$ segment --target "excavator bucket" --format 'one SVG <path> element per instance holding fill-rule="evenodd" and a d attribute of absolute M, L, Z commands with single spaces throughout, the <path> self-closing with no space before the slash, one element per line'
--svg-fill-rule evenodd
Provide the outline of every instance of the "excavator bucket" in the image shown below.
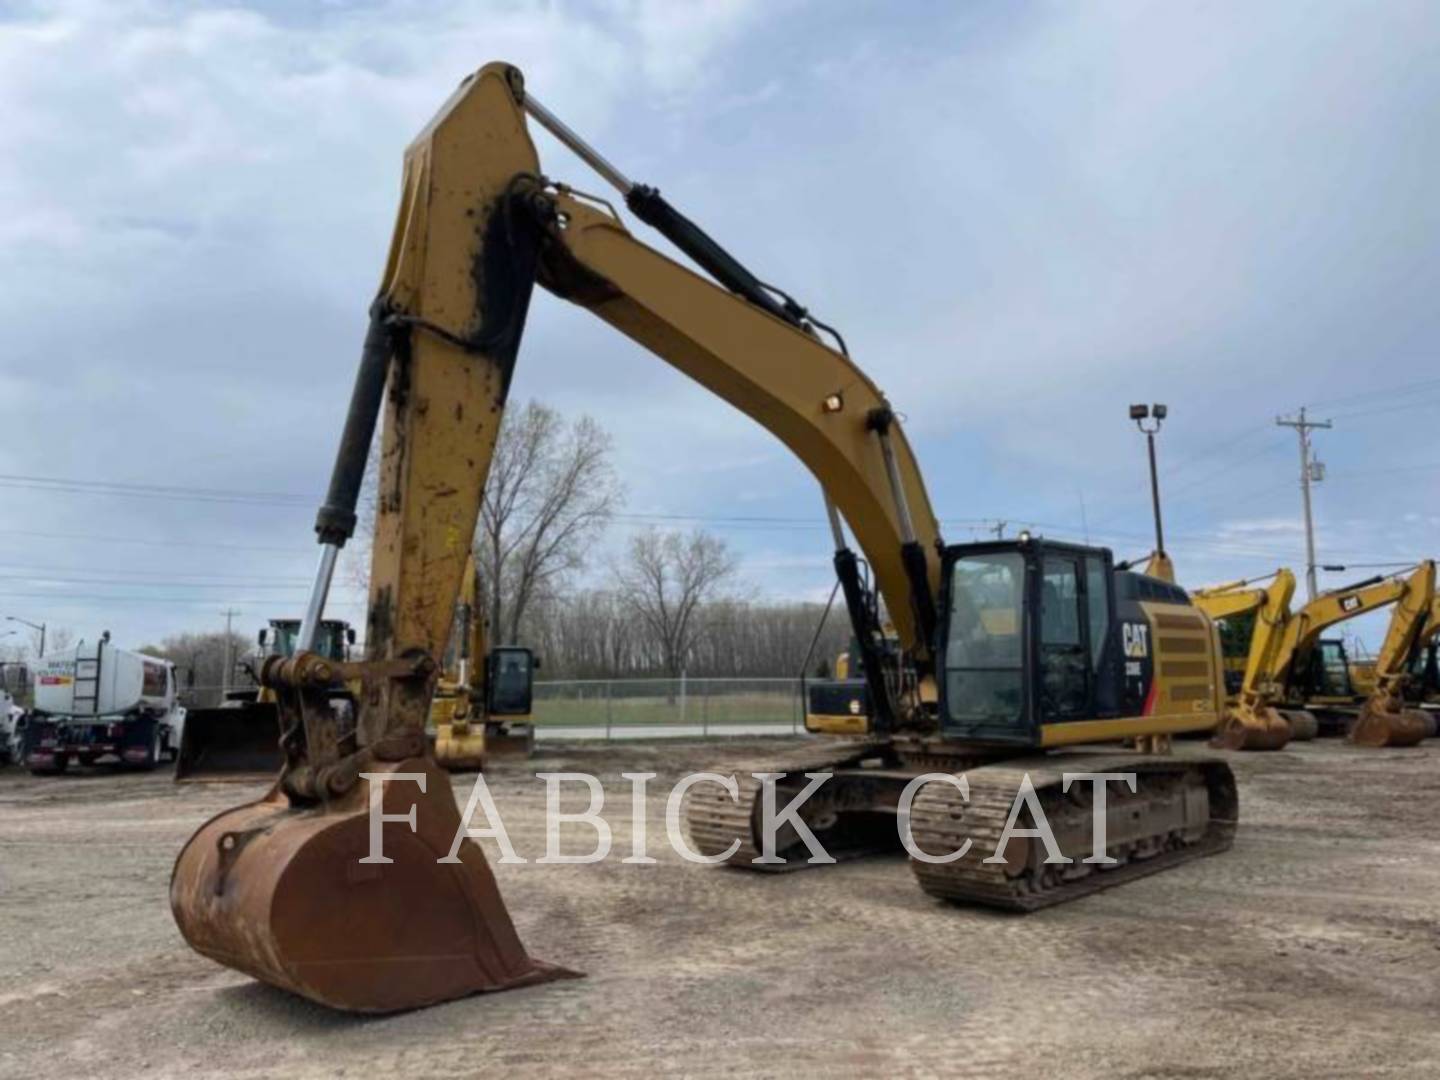
<path fill-rule="evenodd" d="M 489 750 L 482 726 L 473 724 L 456 724 L 441 722 L 436 724 L 436 737 L 434 752 L 437 763 L 449 771 L 481 771 Z"/>
<path fill-rule="evenodd" d="M 284 758 L 279 746 L 279 721 L 275 704 L 266 702 L 252 702 L 242 705 L 187 711 L 174 777 L 179 782 L 218 781 L 240 781 L 257 782 L 273 778 L 280 770 Z"/>
<path fill-rule="evenodd" d="M 1211 745 L 1220 748 L 1234 750 L 1277 750 L 1282 748 L 1292 739 L 1292 726 L 1276 709 L 1267 707 L 1254 710 L 1229 710 L 1211 741 Z"/>
<path fill-rule="evenodd" d="M 481 849 L 463 837 L 452 858 L 450 853 L 461 824 L 448 776 L 426 757 L 375 763 L 364 781 L 333 802 L 297 810 L 278 785 L 264 799 L 223 812 L 202 826 L 182 850 L 171 878 L 171 910 L 187 943 L 209 958 L 322 1004 L 351 1012 L 382 1013 L 421 1007 L 478 992 L 515 988 L 577 974 L 530 958 L 521 943 Z M 380 850 L 372 848 L 372 814 L 396 815 L 379 826 Z"/>
<path fill-rule="evenodd" d="M 1355 745 L 1373 748 L 1415 746 L 1435 730 L 1433 718 L 1424 710 L 1408 708 L 1387 709 L 1376 704 L 1372 699 L 1366 703 L 1348 735 L 1348 741 Z"/>

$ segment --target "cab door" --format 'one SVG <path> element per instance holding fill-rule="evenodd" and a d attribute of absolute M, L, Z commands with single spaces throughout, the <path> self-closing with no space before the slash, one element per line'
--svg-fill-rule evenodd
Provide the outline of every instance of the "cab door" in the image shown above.
<path fill-rule="evenodd" d="M 1047 551 L 1040 558 L 1039 593 L 1039 705 L 1042 723 L 1083 718 L 1092 715 L 1093 677 L 1083 558 L 1067 552 Z"/>
<path fill-rule="evenodd" d="M 943 617 L 937 655 L 942 663 L 940 686 L 943 731 L 948 737 L 996 743 L 1034 745 L 1038 740 L 1030 674 L 1032 661 L 1032 596 L 1035 582 L 1034 561 L 1014 543 L 958 545 L 946 550 L 942 596 Z"/>

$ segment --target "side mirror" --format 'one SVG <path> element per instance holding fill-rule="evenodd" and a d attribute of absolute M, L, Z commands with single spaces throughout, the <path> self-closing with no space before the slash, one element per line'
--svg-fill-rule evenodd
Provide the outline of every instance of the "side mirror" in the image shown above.
<path fill-rule="evenodd" d="M 356 642 L 356 632 L 353 627 L 347 627 L 345 633 L 346 640 L 348 644 L 353 646 Z"/>
<path fill-rule="evenodd" d="M 539 670 L 542 666 L 542 659 L 538 656 L 532 656 L 532 665 L 534 670 Z"/>
<path fill-rule="evenodd" d="M 259 646 L 263 649 L 267 645 L 268 630 L 262 628 L 258 634 L 257 641 Z"/>

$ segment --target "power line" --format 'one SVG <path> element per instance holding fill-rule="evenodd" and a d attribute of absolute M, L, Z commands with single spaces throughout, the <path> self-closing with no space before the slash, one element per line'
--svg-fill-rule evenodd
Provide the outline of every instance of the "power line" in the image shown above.
<path fill-rule="evenodd" d="M 7 487 L 81 494 L 99 494 L 116 496 L 171 499 L 183 501 L 232 502 L 254 505 L 312 506 L 315 502 L 314 497 L 288 493 L 246 492 L 222 489 L 134 483 L 103 480 L 89 480 L 16 474 L 0 474 L 0 487 Z"/>
<path fill-rule="evenodd" d="M 308 552 L 309 546 L 298 544 L 292 547 L 239 544 L 211 541 L 162 540 L 146 538 L 106 536 L 95 534 L 83 534 L 17 529 L 0 529 L 0 535 L 23 536 L 44 539 L 55 539 L 112 544 L 127 544 L 144 546 L 256 551 L 293 554 L 297 555 Z"/>
<path fill-rule="evenodd" d="M 1408 393 L 1423 387 L 1440 387 L 1440 378 L 1431 378 L 1407 384 L 1364 391 L 1354 394 L 1308 402 L 1307 407 L 1318 408 L 1373 398 L 1382 398 L 1401 393 Z"/>

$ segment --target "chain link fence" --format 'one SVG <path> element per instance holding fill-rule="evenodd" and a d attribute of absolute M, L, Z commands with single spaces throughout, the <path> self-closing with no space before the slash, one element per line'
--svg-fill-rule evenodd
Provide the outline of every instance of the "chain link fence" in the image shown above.
<path fill-rule="evenodd" d="M 803 730 L 804 719 L 800 680 L 793 678 L 684 678 L 668 679 L 562 680 L 535 683 L 533 716 L 538 738 L 604 738 L 705 737 L 715 735 L 795 734 Z"/>
<path fill-rule="evenodd" d="M 601 680 L 560 680 L 535 682 L 532 715 L 538 738 L 589 739 L 779 735 L 804 732 L 804 714 L 801 681 L 797 678 L 649 678 Z M 212 707 L 224 697 L 219 687 L 197 686 L 182 689 L 182 702 L 191 708 Z"/>

